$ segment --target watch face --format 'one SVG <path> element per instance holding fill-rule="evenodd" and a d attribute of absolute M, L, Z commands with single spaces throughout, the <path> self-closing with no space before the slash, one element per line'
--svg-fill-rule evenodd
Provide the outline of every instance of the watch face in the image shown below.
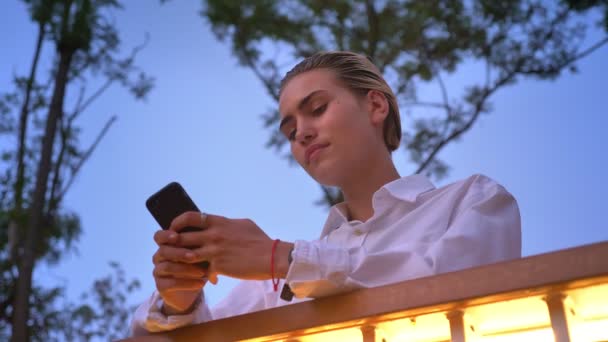
<path fill-rule="evenodd" d="M 285 283 L 281 292 L 280 297 L 281 299 L 286 301 L 290 301 L 293 299 L 294 295 L 294 294 L 291 290 L 291 289 L 287 283 Z"/>

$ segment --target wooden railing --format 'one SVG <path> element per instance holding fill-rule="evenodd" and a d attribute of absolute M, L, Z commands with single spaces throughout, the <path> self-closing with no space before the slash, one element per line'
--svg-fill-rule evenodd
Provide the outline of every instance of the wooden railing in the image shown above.
<path fill-rule="evenodd" d="M 479 267 L 378 287 L 213 321 L 164 333 L 129 339 L 125 341 L 233 341 L 237 340 L 266 341 L 387 341 L 561 341 L 608 341 L 608 241 L 595 244 Z"/>

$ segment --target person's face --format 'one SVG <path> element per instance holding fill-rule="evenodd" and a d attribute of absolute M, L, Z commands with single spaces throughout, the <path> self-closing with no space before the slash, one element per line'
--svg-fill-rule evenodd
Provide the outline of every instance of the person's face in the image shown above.
<path fill-rule="evenodd" d="M 321 184 L 333 186 L 341 186 L 369 164 L 371 160 L 370 156 L 377 155 L 378 151 L 386 151 L 382 137 L 381 126 L 388 110 L 388 105 L 385 98 L 377 92 L 371 91 L 366 95 L 356 95 L 342 84 L 329 69 L 316 69 L 298 75 L 288 82 L 281 93 L 279 108 L 281 119 L 280 130 L 289 140 L 292 154 L 299 164 L 315 179 Z"/>

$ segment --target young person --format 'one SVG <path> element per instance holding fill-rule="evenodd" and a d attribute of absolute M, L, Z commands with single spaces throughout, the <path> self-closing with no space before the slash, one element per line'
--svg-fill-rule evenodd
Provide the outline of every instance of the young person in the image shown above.
<path fill-rule="evenodd" d="M 281 84 L 279 109 L 281 114 L 280 130 L 288 138 L 294 159 L 319 183 L 340 188 L 345 200 L 331 208 L 318 240 L 287 242 L 272 239 L 252 221 L 191 212 L 176 217 L 169 230 L 156 232 L 154 238 L 159 247 L 153 258 L 157 291 L 137 309 L 132 324 L 134 335 L 177 328 L 182 326 L 326 296 L 359 288 L 373 287 L 520 257 L 521 251 L 520 215 L 515 199 L 499 184 L 485 176 L 477 175 L 437 189 L 422 175 L 400 177 L 393 163 L 390 153 L 399 147 L 401 135 L 400 117 L 396 98 L 379 71 L 366 57 L 350 52 L 322 52 L 305 59 L 287 73 Z M 216 283 L 219 274 L 244 280 L 212 310 L 206 305 L 202 290 L 207 280 Z M 290 302 L 280 298 L 281 290 L 286 283 L 296 297 Z M 199 232 L 179 232 L 189 225 L 202 228 Z M 208 260 L 210 267 L 206 271 L 195 264 Z"/>

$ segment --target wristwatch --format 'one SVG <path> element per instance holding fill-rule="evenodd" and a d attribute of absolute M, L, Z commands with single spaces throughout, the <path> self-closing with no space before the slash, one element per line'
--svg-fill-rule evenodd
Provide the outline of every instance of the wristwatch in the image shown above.
<path fill-rule="evenodd" d="M 280 298 L 286 301 L 291 301 L 293 298 L 294 294 L 291 290 L 290 286 L 285 282 L 282 290 L 280 296 Z M 289 253 L 288 256 L 288 266 L 289 264 L 290 266 L 293 261 L 293 254 L 294 248 L 292 248 Z"/>
<path fill-rule="evenodd" d="M 289 252 L 288 257 L 288 265 L 292 265 L 291 264 L 293 260 L 293 253 L 294 249 L 293 246 Z"/>

